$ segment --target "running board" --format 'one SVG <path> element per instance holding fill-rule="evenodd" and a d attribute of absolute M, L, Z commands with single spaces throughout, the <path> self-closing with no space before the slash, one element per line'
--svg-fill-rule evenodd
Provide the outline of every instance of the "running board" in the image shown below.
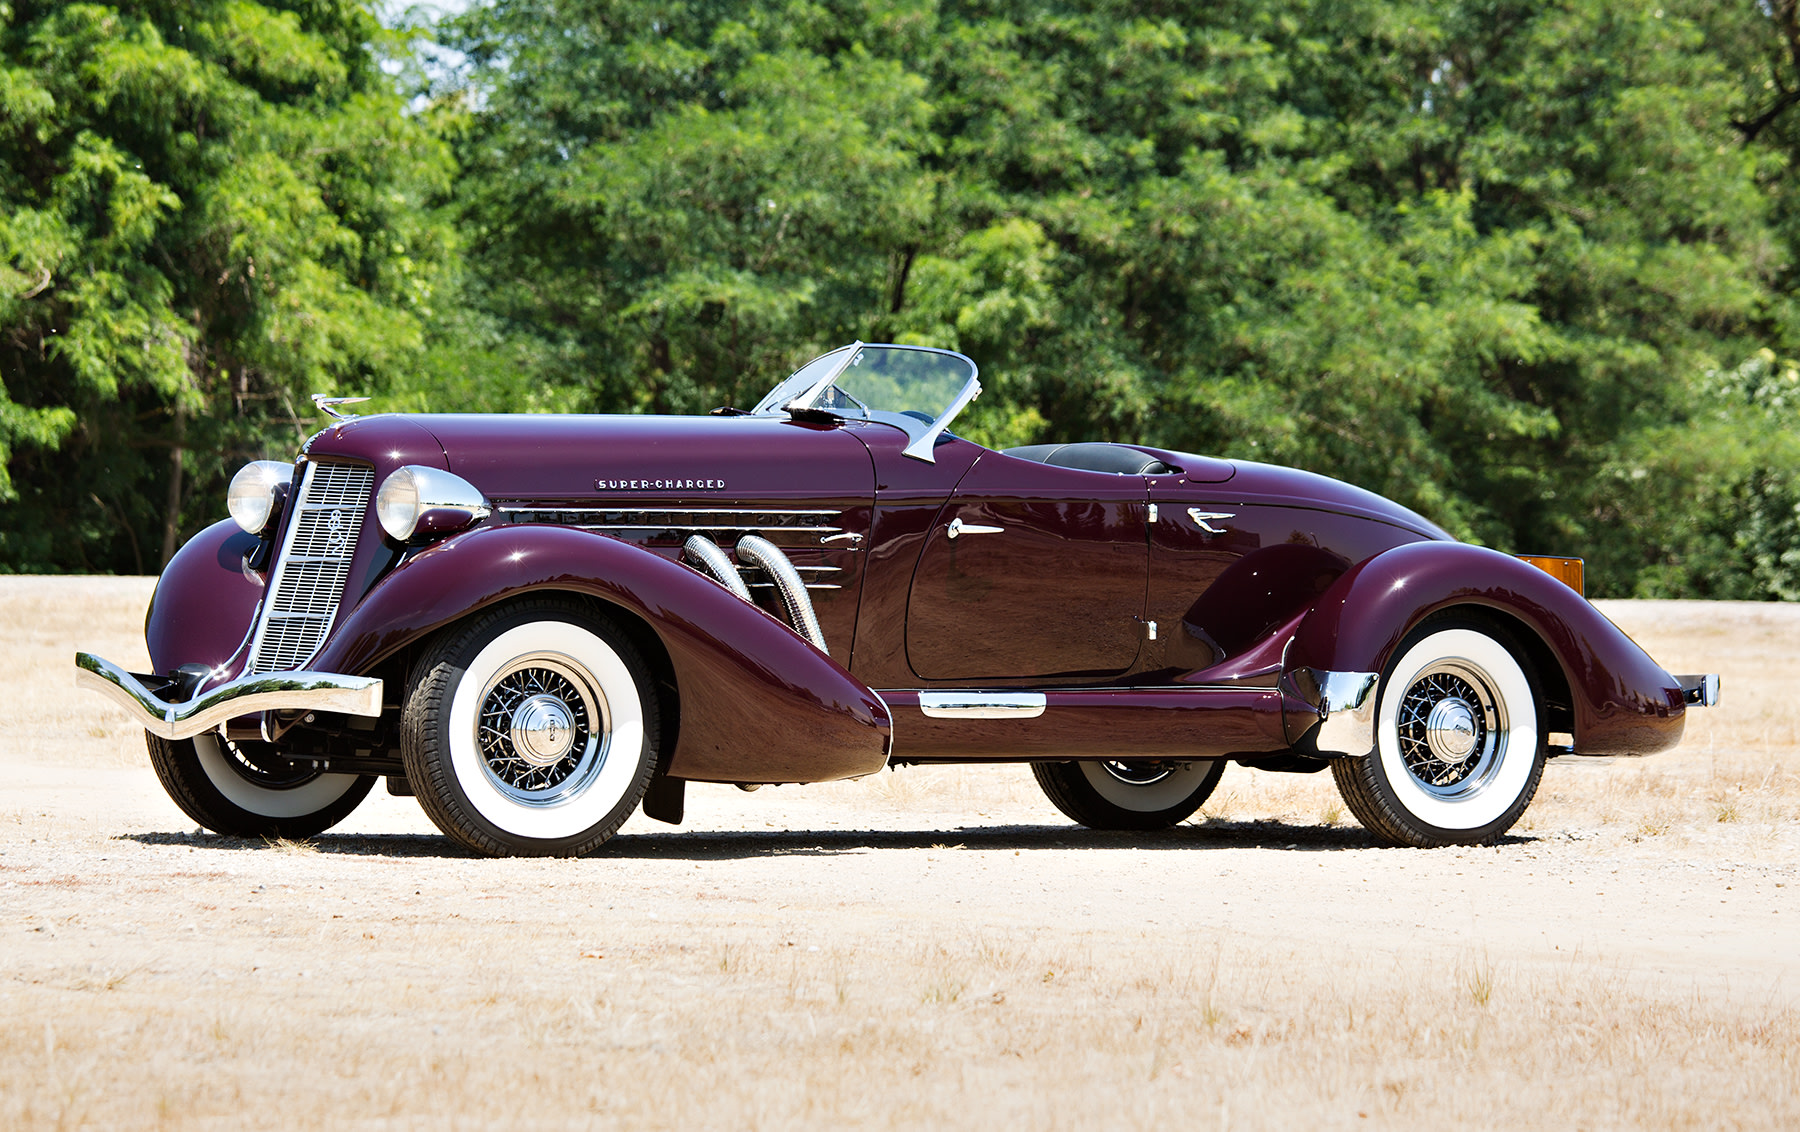
<path fill-rule="evenodd" d="M 1301 711 L 1316 719 L 1312 708 L 1273 688 L 1233 685 L 1210 685 L 1127 689 L 1077 689 L 879 690 L 895 719 L 893 762 L 1050 761 L 1104 758 L 1145 759 L 1205 758 L 1286 751 L 1284 712 Z"/>

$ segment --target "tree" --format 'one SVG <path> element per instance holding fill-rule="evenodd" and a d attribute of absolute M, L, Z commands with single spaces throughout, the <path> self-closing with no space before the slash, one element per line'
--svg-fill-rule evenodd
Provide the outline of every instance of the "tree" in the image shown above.
<path fill-rule="evenodd" d="M 154 571 L 186 534 L 220 516 L 224 481 L 246 458 L 288 453 L 306 428 L 300 410 L 309 391 L 382 389 L 418 367 L 425 319 L 448 251 L 445 230 L 425 204 L 448 180 L 447 151 L 403 110 L 371 49 L 385 34 L 363 5 L 352 0 L 147 0 L 106 4 L 0 2 L 0 442 L 9 447 L 0 533 L 0 570 Z"/>
<path fill-rule="evenodd" d="M 1785 157 L 1746 137 L 1749 98 L 1730 51 L 1774 65 L 1785 93 L 1800 39 L 1770 51 L 1770 30 L 1791 29 L 1793 4 L 1722 18 L 1706 7 L 1632 10 L 1590 0 L 1450 4 L 1247 0 L 1212 6 L 984 1 L 909 4 L 641 4 L 630 0 L 497 0 L 452 25 L 450 41 L 470 54 L 462 200 L 484 303 L 559 403 L 599 408 L 694 408 L 743 400 L 821 347 L 860 336 L 960 347 L 977 357 L 988 389 L 963 425 L 984 440 L 1139 438 L 1226 455 L 1284 461 L 1342 476 L 1413 505 L 1460 535 L 1523 551 L 1582 550 L 1599 593 L 1699 583 L 1655 565 L 1686 552 L 1682 531 L 1650 516 L 1642 466 L 1685 424 L 1714 380 L 1784 333 L 1790 254 L 1770 225 Z M 1683 496 L 1697 468 L 1663 462 L 1655 489 Z M 1781 92 L 1755 126 L 1781 137 L 1790 96 Z"/>

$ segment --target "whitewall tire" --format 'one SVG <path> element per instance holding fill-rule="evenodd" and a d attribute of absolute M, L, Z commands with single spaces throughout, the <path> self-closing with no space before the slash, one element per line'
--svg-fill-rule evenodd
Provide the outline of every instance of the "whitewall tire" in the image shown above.
<path fill-rule="evenodd" d="M 635 809 L 656 766 L 659 713 L 648 670 L 631 640 L 597 610 L 572 602 L 538 599 L 512 605 L 448 630 L 415 668 L 402 717 L 402 751 L 409 779 L 428 814 L 449 837 L 488 855 L 579 855 L 602 845 Z"/>
<path fill-rule="evenodd" d="M 1191 816 L 1210 797 L 1224 770 L 1224 760 L 1165 761 L 1161 760 L 1117 760 L 1032 764 L 1032 772 L 1048 798 L 1067 817 L 1091 828 L 1111 830 L 1149 830 L 1169 827 Z"/>
<path fill-rule="evenodd" d="M 1417 630 L 1403 642 L 1382 678 L 1376 715 L 1377 750 L 1367 757 L 1333 759 L 1333 774 L 1347 805 L 1365 827 L 1389 843 L 1425 847 L 1494 842 L 1514 825 L 1534 797 L 1545 762 L 1539 694 L 1520 651 L 1498 631 L 1475 623 L 1439 621 Z"/>
<path fill-rule="evenodd" d="M 211 731 L 182 740 L 167 740 L 147 734 L 148 750 L 160 781 L 179 808 L 203 827 L 230 836 L 298 839 L 315 835 L 340 822 L 366 797 L 375 780 L 372 776 L 315 772 L 287 762 L 268 743 L 230 743 Z"/>

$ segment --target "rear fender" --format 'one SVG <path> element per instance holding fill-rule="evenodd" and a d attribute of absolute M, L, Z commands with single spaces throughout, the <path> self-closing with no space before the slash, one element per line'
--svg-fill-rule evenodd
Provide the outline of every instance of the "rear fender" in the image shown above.
<path fill-rule="evenodd" d="M 1383 672 L 1402 638 L 1430 614 L 1455 607 L 1470 607 L 1478 617 L 1484 609 L 1511 619 L 1537 637 L 1540 669 L 1547 658 L 1556 663 L 1572 700 L 1574 751 L 1592 755 L 1649 754 L 1675 745 L 1682 735 L 1685 707 L 1679 682 L 1579 594 L 1538 569 L 1502 553 L 1468 544 L 1435 541 L 1404 544 L 1363 561 L 1336 581 L 1301 621 L 1283 662 L 1284 683 L 1302 667 L 1324 672 Z M 1539 673 L 1547 685 L 1555 674 Z"/>
<path fill-rule="evenodd" d="M 680 699 L 678 738 L 666 770 L 671 777 L 724 782 L 809 782 L 854 777 L 882 769 L 888 756 L 892 726 L 887 708 L 874 692 L 778 621 L 685 566 L 611 537 L 564 527 L 507 524 L 468 532 L 414 556 L 383 578 L 342 622 L 309 668 L 364 675 L 380 662 L 437 630 L 498 603 L 532 593 L 576 593 L 610 603 L 641 619 L 656 635 L 669 656 Z"/>
<path fill-rule="evenodd" d="M 250 633 L 263 592 L 263 580 L 244 569 L 244 557 L 258 546 L 258 537 L 244 531 L 234 520 L 226 519 L 211 525 L 183 545 L 160 574 L 146 618 L 146 643 L 154 673 L 167 675 L 182 665 L 201 664 L 216 670 L 233 660 Z"/>

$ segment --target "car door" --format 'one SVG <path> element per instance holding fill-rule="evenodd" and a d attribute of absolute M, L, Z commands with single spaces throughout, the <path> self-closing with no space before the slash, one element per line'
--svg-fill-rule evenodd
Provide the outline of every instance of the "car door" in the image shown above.
<path fill-rule="evenodd" d="M 942 507 L 920 553 L 906 609 L 906 653 L 913 672 L 923 680 L 974 683 L 1035 677 L 1076 684 L 1117 675 L 1131 669 L 1141 648 L 1147 567 L 1146 530 L 1147 491 L 1143 477 L 1067 469 L 990 452 L 982 454 Z"/>

